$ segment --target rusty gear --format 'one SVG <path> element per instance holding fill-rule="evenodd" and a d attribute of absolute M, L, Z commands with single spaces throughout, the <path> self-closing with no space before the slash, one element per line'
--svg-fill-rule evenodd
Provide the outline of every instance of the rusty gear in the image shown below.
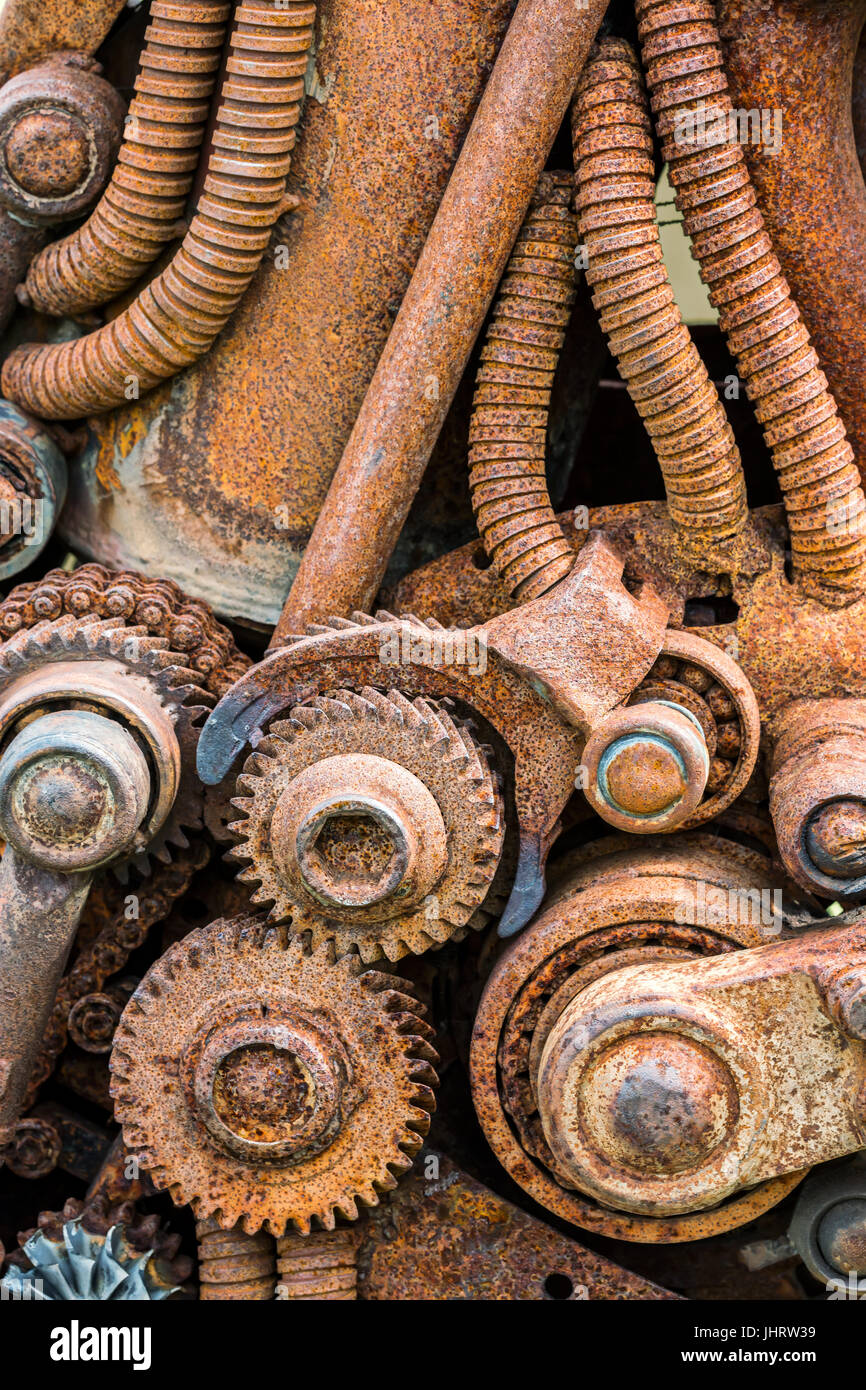
<path fill-rule="evenodd" d="M 186 595 L 174 581 L 150 579 L 133 571 L 114 571 L 93 562 L 69 571 L 54 568 L 38 580 L 18 584 L 0 602 L 0 637 L 4 640 L 45 620 L 53 620 L 67 613 L 79 619 L 104 618 L 143 627 L 149 636 L 160 636 L 169 649 L 183 654 L 183 664 L 196 673 L 196 682 L 218 699 L 249 666 L 251 661 L 239 651 L 228 628 L 217 621 L 207 605 Z"/>
<path fill-rule="evenodd" d="M 344 690 L 293 708 L 289 719 L 276 722 L 246 763 L 237 785 L 244 794 L 233 801 L 245 818 L 230 826 L 241 842 L 229 855 L 249 865 L 238 878 L 260 885 L 252 900 L 258 904 L 271 903 L 270 921 L 286 921 L 292 934 L 310 931 L 314 945 L 334 939 L 339 955 L 354 947 L 366 963 L 385 957 L 393 961 L 411 952 L 419 954 L 462 933 L 487 896 L 499 863 L 504 835 L 502 800 L 485 752 L 439 703 L 366 688 L 359 693 Z M 401 891 L 358 905 L 320 904 L 304 881 L 289 880 L 280 832 L 282 808 L 298 801 L 301 774 L 331 758 L 337 794 L 351 772 L 349 759 L 369 777 L 374 762 L 381 764 L 381 777 L 393 784 L 409 773 L 407 821 L 414 820 L 429 841 L 438 830 L 443 840 L 444 856 L 413 894 L 401 896 Z M 335 834 L 325 872 L 339 873 L 341 858 L 355 854 L 368 864 L 388 853 L 392 840 L 367 816 L 360 831 Z"/>
<path fill-rule="evenodd" d="M 355 956 L 335 961 L 330 943 L 314 949 L 255 918 L 238 918 L 193 931 L 150 969 L 128 1004 L 117 1031 L 112 1059 L 112 1092 L 127 1147 L 136 1152 L 158 1188 L 168 1188 L 176 1204 L 190 1203 L 198 1220 L 214 1215 L 225 1230 L 240 1223 L 249 1235 L 263 1227 L 280 1236 L 290 1223 L 306 1234 L 314 1220 L 333 1230 L 337 1213 L 354 1221 L 360 1204 L 373 1207 L 409 1167 L 428 1129 L 436 1079 L 430 1029 L 418 1016 L 422 1009 L 403 981 L 363 969 Z"/>
<path fill-rule="evenodd" d="M 199 684 L 181 654 L 168 650 L 163 639 L 149 636 L 144 627 L 129 627 L 115 620 L 78 619 L 69 614 L 54 621 L 41 622 L 10 639 L 0 647 L 0 691 L 49 665 L 61 663 L 104 663 L 110 666 L 120 688 L 131 679 L 142 684 L 168 713 L 180 752 L 180 771 L 174 801 L 161 824 L 146 844 L 143 839 L 133 858 L 144 863 L 143 855 L 168 862 L 171 844 L 183 848 L 189 843 L 183 829 L 196 829 L 202 826 L 203 793 L 195 772 L 195 755 L 201 725 L 214 700 Z M 88 693 L 85 679 L 77 699 L 70 692 L 63 702 L 67 708 L 104 708 L 105 695 Z M 4 733 L 9 733 L 11 714 L 19 718 L 41 698 L 37 687 L 28 708 L 26 691 L 6 715 Z"/>

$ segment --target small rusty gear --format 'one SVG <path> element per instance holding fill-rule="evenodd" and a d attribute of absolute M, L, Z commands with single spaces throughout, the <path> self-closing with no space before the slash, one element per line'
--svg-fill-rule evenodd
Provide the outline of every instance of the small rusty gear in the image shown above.
<path fill-rule="evenodd" d="M 196 674 L 186 666 L 184 656 L 169 649 L 164 638 L 149 635 L 144 626 L 129 627 L 114 619 L 79 619 L 69 614 L 22 630 L 0 646 L 0 734 L 7 737 L 14 723 L 38 708 L 85 708 L 124 718 L 125 694 L 132 686 L 144 687 L 168 715 L 180 751 L 176 795 L 151 836 L 144 831 L 140 845 L 131 856 L 140 866 L 152 857 L 169 863 L 171 845 L 186 849 L 188 842 L 183 829 L 196 830 L 202 826 L 203 790 L 196 775 L 195 756 L 201 726 L 214 698 L 197 683 Z M 92 662 L 92 670 L 99 668 L 100 678 L 91 692 L 83 679 L 81 687 L 70 674 L 54 691 L 46 667 Z M 142 735 L 150 763 L 159 769 L 162 750 Z"/>
<path fill-rule="evenodd" d="M 401 980 L 363 969 L 356 955 L 335 961 L 332 942 L 315 949 L 256 918 L 241 917 L 197 929 L 170 949 L 147 973 L 127 1006 L 116 1033 L 112 1061 L 112 1092 L 125 1140 L 160 1189 L 168 1189 L 176 1204 L 190 1203 L 198 1220 L 214 1216 L 225 1230 L 239 1224 L 251 1235 L 263 1227 L 281 1236 L 290 1224 L 307 1234 L 314 1219 L 331 1231 L 338 1213 L 354 1221 L 360 1204 L 373 1207 L 409 1167 L 428 1129 L 436 1079 L 430 1028 L 417 1017 L 424 1010 Z"/>
<path fill-rule="evenodd" d="M 465 930 L 488 896 L 502 853 L 504 826 L 502 797 L 484 749 L 441 705 L 420 698 L 411 702 L 395 690 L 387 694 L 366 687 L 359 692 L 341 691 L 292 709 L 289 719 L 276 722 L 243 767 L 234 804 L 245 816 L 229 827 L 241 842 L 229 855 L 245 865 L 238 878 L 259 885 L 252 902 L 271 905 L 270 921 L 285 921 L 291 934 L 310 933 L 314 945 L 334 939 L 339 955 L 354 948 L 367 963 L 386 957 L 390 961 L 443 944 Z M 319 839 L 303 852 L 306 822 L 299 820 L 306 805 L 324 807 L 315 823 Z M 381 800 L 402 795 L 399 812 L 378 814 Z M 352 798 L 346 787 L 373 789 Z"/>

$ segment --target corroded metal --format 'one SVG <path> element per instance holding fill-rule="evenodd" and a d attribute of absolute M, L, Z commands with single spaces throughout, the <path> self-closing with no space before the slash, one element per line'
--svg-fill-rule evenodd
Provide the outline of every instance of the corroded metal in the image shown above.
<path fill-rule="evenodd" d="M 655 121 L 686 232 L 691 236 L 693 249 L 773 457 L 786 507 L 795 570 L 804 589 L 828 604 L 847 603 L 862 593 L 866 582 L 866 538 L 862 519 L 866 508 L 853 453 L 808 332 L 782 273 L 754 193 L 740 140 L 727 118 L 733 110 L 713 5 L 706 0 L 636 0 L 640 39 Z M 720 111 L 723 125 L 706 117 L 707 108 Z"/>
<path fill-rule="evenodd" d="M 282 211 L 315 16 L 315 5 L 299 0 L 275 8 L 263 0 L 250 0 L 235 10 L 235 23 L 202 192 L 193 221 L 170 265 L 136 297 L 132 304 L 106 326 L 70 344 L 21 346 L 6 358 L 0 378 L 5 396 L 46 419 L 68 419 L 111 409 L 147 391 L 205 354 L 241 299 L 268 246 L 272 230 Z"/>
<path fill-rule="evenodd" d="M 740 948 L 758 947 L 788 930 L 782 883 L 768 858 L 702 833 L 633 850 L 615 843 L 564 865 L 548 906 L 497 963 L 488 981 L 477 1016 L 472 1045 L 472 1082 L 476 1109 L 489 1142 L 509 1173 L 532 1197 L 578 1226 L 628 1240 L 665 1242 L 697 1239 L 742 1225 L 782 1199 L 802 1178 L 797 1169 L 756 1176 L 751 1191 L 736 1193 L 737 1182 L 709 1200 L 676 1205 L 673 1173 L 659 1185 L 673 1194 L 667 1209 L 651 1184 L 652 1153 L 632 1175 L 633 1189 L 600 1197 L 590 1178 L 563 1166 L 561 1147 L 593 1124 L 603 1125 L 604 1105 L 589 1105 L 578 1128 L 542 1093 L 540 1069 L 561 1056 L 578 1057 L 591 1038 L 592 1020 L 563 1054 L 557 1039 L 589 990 L 634 980 L 637 1006 L 639 969 L 681 969 L 693 960 L 696 969 L 762 954 Z M 652 1059 L 649 1068 L 694 1064 L 695 1091 L 685 1106 L 696 1152 L 716 1138 L 715 1127 L 739 1112 L 733 1103 L 724 1112 L 716 1062 L 701 1037 L 696 1056 Z M 664 1126 L 654 1132 L 651 1110 L 639 1104 L 631 1143 L 658 1146 L 662 1160 L 667 1154 Z M 649 1101 L 662 1098 L 648 1076 L 635 1092 Z M 634 1007 L 635 1045 L 643 1045 L 640 1008 Z M 837 1045 L 828 1068 L 828 1077 L 847 1049 Z M 662 1205 L 641 1204 L 644 1186 Z M 615 1088 L 613 1077 L 600 1080 L 603 1095 Z M 679 1047 L 678 1025 L 673 1022 L 669 1035 Z M 825 1022 L 825 1037 L 842 1038 Z M 757 1023 L 742 1031 L 744 1038 L 758 1029 Z M 649 1029 L 652 1005 L 645 1010 Z"/>
<path fill-rule="evenodd" d="M 124 1012 L 112 1056 L 112 1094 L 128 1147 L 139 1155 L 158 1189 L 167 1188 L 177 1203 L 189 1203 L 200 1220 L 214 1215 L 226 1230 L 240 1223 L 249 1235 L 263 1229 L 281 1236 L 289 1223 L 304 1234 L 315 1220 L 333 1230 L 337 1212 L 354 1221 L 360 1204 L 373 1207 L 410 1166 L 428 1128 L 436 1079 L 430 1031 L 405 981 L 361 969 L 357 956 L 336 961 L 328 944 L 313 950 L 252 918 L 240 918 L 191 933 L 150 969 Z"/>
<path fill-rule="evenodd" d="M 577 7 L 567 1 L 520 0 L 510 27 L 344 453 L 272 639 L 274 646 L 309 622 L 370 607 L 492 298 L 606 5 L 600 0 Z M 543 87 L 536 80 L 541 70 L 546 74 Z"/>
<path fill-rule="evenodd" d="M 275 1282 L 275 1249 L 273 1237 L 263 1231 L 250 1235 L 239 1226 L 227 1231 L 212 1216 L 197 1222 L 199 1297 L 201 1301 L 267 1301 L 273 1299 Z"/>
<path fill-rule="evenodd" d="M 866 352 L 866 304 L 860 266 L 866 226 L 866 195 L 852 129 L 852 69 L 866 13 L 863 0 L 824 4 L 801 0 L 756 4 L 749 0 L 721 0 L 717 12 L 732 100 L 736 109 L 761 115 L 761 135 L 754 131 L 743 149 L 760 205 L 783 273 L 799 305 L 845 424 L 862 476 L 866 475 L 866 418 L 860 386 Z"/>
<path fill-rule="evenodd" d="M 574 300 L 576 229 L 571 207 L 571 178 L 566 174 L 542 174 L 504 275 L 486 336 L 476 383 L 469 439 L 470 488 L 479 534 L 496 569 L 519 601 L 536 597 L 566 576 L 574 565 L 573 553 L 553 514 L 546 483 L 546 439 L 552 383 Z"/>
<path fill-rule="evenodd" d="M 671 517 L 685 544 L 706 561 L 742 532 L 746 519 L 745 477 L 733 433 L 678 308 L 662 256 L 655 209 L 655 170 L 648 103 L 639 64 L 629 44 L 608 38 L 598 44 L 579 82 L 573 112 L 578 227 L 587 258 L 587 277 L 603 327 L 634 402 L 647 427 L 662 470 Z"/>
<path fill-rule="evenodd" d="M 0 72 L 9 76 L 31 66 L 52 52 L 71 51 L 94 54 L 125 5 L 126 0 L 60 0 L 48 5 L 39 0 L 5 0 L 0 15 Z"/>
<path fill-rule="evenodd" d="M 338 1227 L 332 1231 L 312 1232 L 305 1236 L 292 1232 L 280 1237 L 277 1243 L 277 1264 L 278 1272 L 277 1297 L 282 1301 L 354 1301 L 357 1297 L 357 1253 L 361 1233 L 352 1228 Z"/>
<path fill-rule="evenodd" d="M 63 530 L 74 549 L 112 565 L 170 576 L 222 614 L 268 625 L 275 623 L 448 180 L 513 8 L 513 0 L 411 0 L 384 7 L 379 0 L 319 0 L 315 61 L 288 185 L 297 208 L 278 224 L 276 240 L 235 313 L 204 360 L 187 368 L 173 384 L 92 423 L 86 447 L 76 462 Z"/>

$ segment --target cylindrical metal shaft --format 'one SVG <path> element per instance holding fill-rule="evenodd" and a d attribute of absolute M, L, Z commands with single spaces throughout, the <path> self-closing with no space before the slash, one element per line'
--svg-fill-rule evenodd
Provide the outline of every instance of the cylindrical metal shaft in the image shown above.
<path fill-rule="evenodd" d="M 0 1148 L 10 1140 L 22 1100 L 88 892 L 91 880 L 91 873 L 57 874 L 25 862 L 7 845 L 0 866 Z"/>
<path fill-rule="evenodd" d="M 372 603 L 535 188 L 606 6 L 605 0 L 520 0 L 484 95 L 330 489 L 273 638 L 274 645 L 309 622 L 332 613 L 345 614 Z"/>

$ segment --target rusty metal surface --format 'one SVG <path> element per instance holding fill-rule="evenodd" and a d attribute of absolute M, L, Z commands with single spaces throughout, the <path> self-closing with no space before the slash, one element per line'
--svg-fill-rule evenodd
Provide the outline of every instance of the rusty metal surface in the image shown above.
<path fill-rule="evenodd" d="M 357 1255 L 362 1232 L 356 1228 L 337 1228 L 332 1231 L 312 1232 L 307 1236 L 288 1233 L 277 1240 L 277 1265 L 278 1273 L 277 1296 L 281 1301 L 354 1301 L 357 1297 Z"/>
<path fill-rule="evenodd" d="M 579 81 L 573 112 L 578 227 L 588 261 L 587 278 L 593 289 L 593 301 L 625 382 L 652 439 L 664 479 L 670 515 L 684 543 L 707 563 L 728 549 L 747 521 L 745 479 L 739 452 L 723 408 L 679 311 L 663 259 L 655 211 L 655 175 L 649 105 L 638 61 L 629 44 L 607 38 L 598 44 Z"/>
<path fill-rule="evenodd" d="M 539 596 L 570 572 L 575 558 L 552 512 L 546 479 L 546 441 L 552 384 L 575 295 L 576 228 L 571 207 L 571 177 L 566 174 L 542 174 L 505 272 L 486 334 L 475 390 L 469 437 L 469 464 L 473 509 L 481 540 L 498 573 L 520 602 Z"/>
<path fill-rule="evenodd" d="M 0 74 L 11 76 L 32 65 L 52 52 L 67 50 L 93 54 L 100 45 L 125 5 L 126 0 L 55 0 L 50 5 L 38 0 L 5 0 L 0 16 Z"/>
<path fill-rule="evenodd" d="M 808 327 L 849 436 L 862 477 L 866 472 L 866 427 L 861 388 L 866 341 L 864 334 L 864 291 L 861 271 L 863 239 L 866 234 L 866 194 L 852 128 L 852 70 L 866 12 L 863 0 L 845 0 L 831 4 L 802 0 L 756 4 L 746 0 L 723 0 L 718 7 L 723 49 L 734 107 L 772 114 L 776 124 L 771 141 L 750 141 L 743 149 L 776 255 Z"/>
<path fill-rule="evenodd" d="M 336 940 L 339 955 L 354 947 L 365 962 L 401 957 L 462 936 L 488 894 L 499 863 L 504 837 L 504 807 L 487 758 L 466 727 L 457 725 L 443 706 L 364 688 L 358 693 L 339 690 L 293 709 L 288 720 L 274 722 L 240 773 L 235 803 L 243 818 L 229 827 L 241 841 L 230 857 L 248 866 L 239 875 L 242 882 L 259 885 L 251 898 L 255 905 L 272 904 L 268 920 L 285 923 L 293 934 L 309 933 L 313 945 Z"/>
<path fill-rule="evenodd" d="M 520 0 L 477 112 L 327 496 L 271 641 L 275 646 L 306 623 L 371 606 L 527 208 L 606 5 L 600 0 L 579 8 L 565 1 Z M 542 69 L 546 77 L 542 88 L 535 79 Z"/>
<path fill-rule="evenodd" d="M 435 1176 L 411 1175 L 393 1195 L 388 1205 L 372 1216 L 359 1256 L 359 1296 L 364 1299 L 387 1301 L 410 1299 L 429 1301 L 458 1300 L 563 1300 L 670 1299 L 677 1296 L 579 1245 L 490 1191 L 444 1156 L 425 1149 L 423 1156 L 435 1158 Z"/>
<path fill-rule="evenodd" d="M 77 461 L 63 531 L 77 549 L 117 568 L 145 568 L 172 578 L 225 615 L 274 624 L 427 234 L 513 8 L 513 0 L 405 0 L 398 6 L 382 6 L 379 0 L 320 0 L 316 57 L 288 186 L 299 205 L 279 226 L 277 242 L 260 267 L 246 296 L 204 361 L 185 370 L 174 384 L 91 424 L 88 445 Z"/>
<path fill-rule="evenodd" d="M 312 41 L 315 4 L 292 0 L 274 10 L 265 0 L 249 0 L 236 10 L 215 128 L 211 136 L 206 176 L 193 221 L 170 265 L 136 297 L 132 304 L 107 325 L 71 343 L 21 346 L 6 357 L 0 378 L 5 396 L 47 419 L 68 419 L 108 410 L 140 395 L 202 357 L 239 303 L 268 246 L 273 227 L 284 209 L 286 183 L 304 89 L 303 78 Z"/>
<path fill-rule="evenodd" d="M 199 1297 L 200 1301 L 268 1301 L 274 1298 L 275 1274 L 275 1251 L 273 1238 L 263 1230 L 250 1236 L 240 1226 L 225 1231 L 213 1217 L 197 1222 Z"/>
<path fill-rule="evenodd" d="M 537 1076 L 551 1033 L 573 999 L 577 1009 L 584 990 L 617 977 L 621 969 L 629 979 L 643 962 L 740 958 L 738 948 L 759 946 L 778 933 L 780 923 L 752 903 L 742 912 L 742 893 L 781 890 L 781 880 L 769 859 L 702 833 L 657 842 L 650 848 L 622 851 L 615 844 L 605 856 L 580 862 L 558 879 L 544 911 L 494 966 L 481 1000 L 472 1042 L 472 1084 L 477 1113 L 489 1142 L 515 1181 L 540 1203 L 575 1224 L 596 1232 L 642 1242 L 675 1242 L 708 1237 L 744 1224 L 781 1200 L 803 1177 L 800 1172 L 772 1176 L 749 1191 L 709 1204 L 713 1209 L 657 1214 L 610 1200 L 595 1202 L 585 1181 L 578 1186 L 552 1151 L 541 1115 Z M 746 950 L 741 957 L 750 960 L 756 951 Z"/>
<path fill-rule="evenodd" d="M 374 1206 L 410 1166 L 428 1128 L 437 1081 L 429 1030 L 405 981 L 362 969 L 356 956 L 335 961 L 329 945 L 313 951 L 253 918 L 242 918 L 194 931 L 150 969 L 124 1012 L 112 1055 L 112 1095 L 128 1148 L 137 1153 L 158 1188 L 169 1188 L 176 1203 L 189 1203 L 199 1219 L 215 1216 L 223 1227 L 283 1234 L 289 1224 L 306 1234 L 313 1220 L 332 1230 L 338 1213 L 354 1221 L 361 1206 Z"/>
<path fill-rule="evenodd" d="M 850 444 L 798 307 L 783 277 L 754 192 L 738 135 L 727 122 L 732 106 L 713 6 L 706 0 L 636 0 L 643 59 L 655 120 L 679 209 L 706 284 L 770 449 L 785 503 L 790 530 L 794 570 L 804 591 L 829 604 L 845 604 L 862 593 L 866 579 L 866 543 L 862 519 L 866 506 Z M 724 131 L 705 114 L 708 107 L 723 113 Z M 836 513 L 845 520 L 838 527 L 827 522 Z"/>
<path fill-rule="evenodd" d="M 221 58 L 230 6 L 220 0 L 199 0 L 193 5 L 153 0 L 135 87 L 114 172 L 99 204 L 82 227 L 50 245 L 30 262 L 23 291 L 34 308 L 58 316 L 77 316 L 103 304 L 134 284 L 167 244 L 178 237 L 195 171 Z"/>

